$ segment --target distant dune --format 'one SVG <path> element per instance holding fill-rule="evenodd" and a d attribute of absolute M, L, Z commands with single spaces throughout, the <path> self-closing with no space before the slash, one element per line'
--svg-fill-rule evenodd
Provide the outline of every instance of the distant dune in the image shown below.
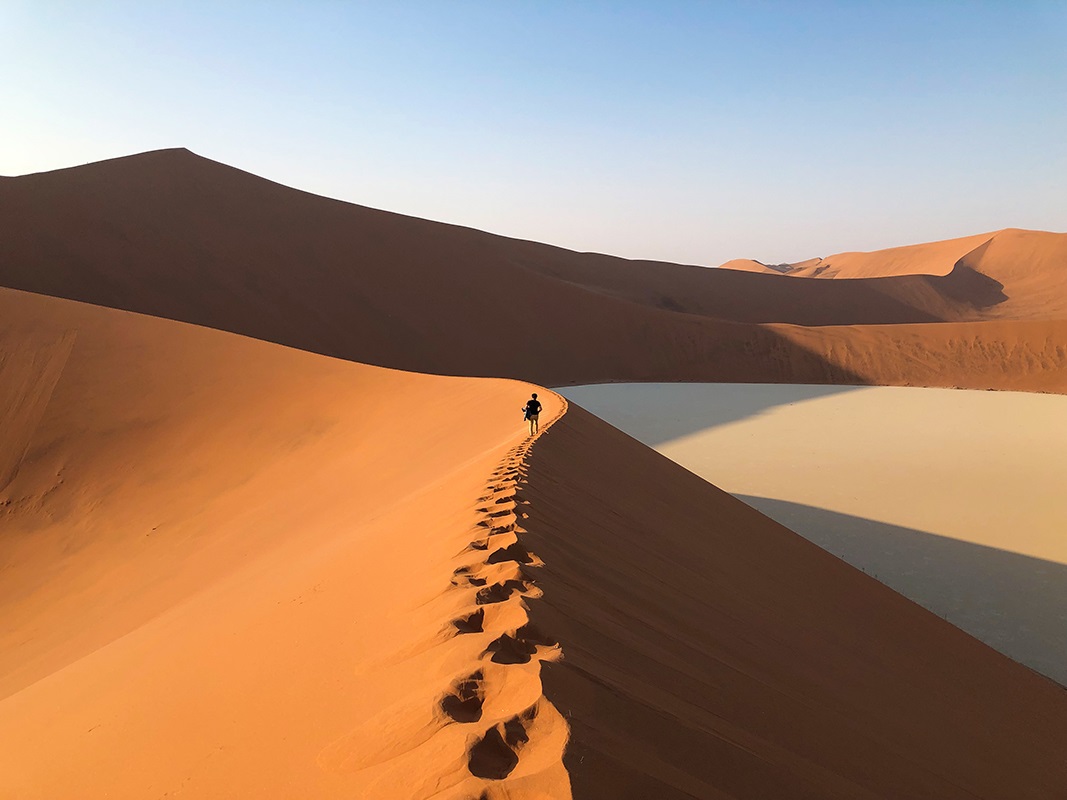
<path fill-rule="evenodd" d="M 922 278 L 944 298 L 957 301 L 958 319 L 1067 319 L 1067 235 L 1014 229 L 1007 229 L 994 233 L 870 252 L 849 252 L 792 264 L 764 265 L 759 262 L 741 259 L 722 264 L 726 269 L 806 278 L 893 279 L 901 286 L 906 279 Z"/>
<path fill-rule="evenodd" d="M 185 321 L 355 361 L 433 373 L 514 377 L 554 385 L 621 380 L 692 380 L 903 384 L 1067 391 L 1064 234 L 1012 231 L 873 254 L 847 254 L 829 259 L 854 280 L 811 280 L 585 254 L 379 211 L 299 192 L 181 150 L 164 150 L 48 173 L 0 179 L 0 213 L 6 224 L 0 240 L 0 285 Z"/>
<path fill-rule="evenodd" d="M 753 260 L 739 259 L 722 264 L 723 268 L 788 275 L 798 277 L 882 278 L 920 275 L 931 276 L 947 276 L 961 259 L 999 235 L 1009 233 L 1004 231 L 935 242 L 891 248 L 873 252 L 846 252 L 823 258 L 814 258 L 792 264 L 765 265 Z"/>
<path fill-rule="evenodd" d="M 297 797 L 426 800 L 539 800 L 543 798 L 1051 798 L 1067 784 L 1067 693 L 539 385 L 655 380 L 923 385 L 1067 392 L 1066 235 L 1012 230 L 960 240 L 767 268 L 713 269 L 579 253 L 315 197 L 180 150 L 167 150 L 0 182 L 0 599 L 0 796 L 35 799 Z M 518 410 L 533 390 L 544 400 L 540 435 L 529 437 Z"/>
<path fill-rule="evenodd" d="M 539 663 L 559 648 L 526 644 L 522 595 L 535 596 L 537 586 L 518 575 L 526 560 L 513 532 L 497 533 L 491 550 L 466 549 L 469 542 L 512 520 L 523 424 L 517 413 L 531 387 L 511 381 L 431 377 L 346 363 L 201 328 L 0 289 L 0 387 L 17 380 L 42 402 L 0 407 L 4 440 L 20 443 L 0 496 L 0 746 L 0 796 L 24 798 L 279 797 L 427 796 L 425 792 L 372 793 L 387 764 L 423 743 L 418 769 L 404 778 L 453 784 L 458 796 L 476 796 L 489 784 L 516 797 L 569 796 L 561 755 L 568 727 L 540 690 Z M 489 652 L 512 634 L 524 665 Z M 528 737 L 521 748 L 495 739 L 495 727 Z M 562 406 L 546 391 L 546 424 Z M 480 674 L 469 703 L 461 678 Z M 521 762 L 501 778 L 515 747 Z M 476 576 L 492 596 L 483 606 Z"/>
<path fill-rule="evenodd" d="M 17 446 L 4 452 L 9 480 L 0 492 L 0 751 L 0 795 L 23 798 L 186 797 L 553 798 L 570 797 L 1051 797 L 1066 783 L 1067 692 L 1002 656 L 591 416 L 544 391 L 543 436 L 527 440 L 517 410 L 534 386 L 512 381 L 424 376 L 348 363 L 201 328 L 4 289 L 0 294 L 0 385 L 19 382 L 25 402 L 4 401 L 1 424 Z"/>

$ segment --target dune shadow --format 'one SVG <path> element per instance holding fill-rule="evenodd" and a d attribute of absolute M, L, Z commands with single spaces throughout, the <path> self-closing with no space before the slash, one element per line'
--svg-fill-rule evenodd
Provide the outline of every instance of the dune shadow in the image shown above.
<path fill-rule="evenodd" d="M 969 304 L 975 308 L 983 310 L 1002 303 L 1009 299 L 1005 293 L 1003 284 L 979 271 L 970 264 L 978 264 L 994 239 L 990 239 L 961 258 L 947 275 L 930 277 L 930 282 L 939 292 L 956 301 Z"/>
<path fill-rule="evenodd" d="M 871 387 L 852 385 L 767 384 L 731 383 L 618 383 L 563 387 L 554 390 L 645 444 L 652 447 L 704 430 L 757 416 L 776 407 L 822 398 Z"/>
<path fill-rule="evenodd" d="M 739 499 L 964 630 L 1005 655 L 1067 686 L 1067 565 L 940 536 L 936 534 L 777 499 L 736 494 Z"/>

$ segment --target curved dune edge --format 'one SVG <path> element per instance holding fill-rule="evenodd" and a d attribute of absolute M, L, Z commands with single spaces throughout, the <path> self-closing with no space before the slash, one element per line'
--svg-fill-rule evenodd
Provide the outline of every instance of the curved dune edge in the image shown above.
<path fill-rule="evenodd" d="M 562 390 L 571 400 L 663 454 L 1019 662 L 1067 686 L 1067 508 L 1061 487 L 1067 470 L 1067 399 L 1061 395 L 901 388 L 696 384 L 620 384 Z"/>
<path fill-rule="evenodd" d="M 527 463 L 532 445 L 567 412 L 567 401 L 558 395 L 560 410 L 533 436 L 509 450 L 485 482 L 486 493 L 479 498 L 473 538 L 451 562 L 450 593 L 459 597 L 453 617 L 442 621 L 443 634 L 430 647 L 458 665 L 447 685 L 442 685 L 431 709 L 414 707 L 399 715 L 393 709 L 324 748 L 317 759 L 320 767 L 329 772 L 364 772 L 374 774 L 361 795 L 366 800 L 386 800 L 402 797 L 418 800 L 520 800 L 549 797 L 564 800 L 571 797 L 570 779 L 562 758 L 569 739 L 569 725 L 556 707 L 544 696 L 541 680 L 542 665 L 563 659 L 560 643 L 530 622 L 530 607 L 542 597 L 537 574 L 545 563 L 525 546 Z M 397 733 L 381 746 L 383 725 Z"/>
<path fill-rule="evenodd" d="M 720 268 L 744 271 L 777 274 L 793 277 L 856 279 L 911 275 L 946 276 L 968 255 L 1005 231 L 996 231 L 963 237 L 869 251 L 849 251 L 792 263 L 770 265 L 751 259 L 733 259 L 722 264 Z"/>
<path fill-rule="evenodd" d="M 1054 796 L 1066 782 L 1067 691 L 1023 667 L 571 403 L 569 412 L 533 450 L 528 466 L 528 546 L 547 562 L 538 584 L 545 594 L 529 607 L 532 622 L 563 641 L 568 658 L 544 664 L 545 695 L 564 713 L 572 729 L 564 759 L 575 797 L 624 799 L 745 798 L 904 798 L 1036 800 Z"/>
<path fill-rule="evenodd" d="M 895 296 L 909 305 L 926 310 L 942 323 L 987 320 L 1061 320 L 1067 317 L 1067 235 L 1011 228 L 995 232 L 954 239 L 866 252 L 849 252 L 792 264 L 769 266 L 744 258 L 724 263 L 721 268 L 729 271 L 759 273 L 790 278 L 806 278 L 819 280 L 791 282 L 796 288 L 813 283 L 862 284 L 896 286 Z M 868 319 L 867 324 L 879 324 L 883 321 Z M 901 283 L 914 278 L 918 283 Z"/>
<path fill-rule="evenodd" d="M 426 376 L 342 362 L 214 331 L 20 292 L 0 291 L 1 316 L 29 334 L 0 329 L 0 356 L 36 341 L 43 351 L 34 368 L 13 370 L 26 386 L 48 388 L 56 330 L 78 334 L 42 413 L 22 414 L 29 446 L 0 498 L 0 619 L 0 795 L 24 798 L 257 797 L 513 799 L 743 797 L 1048 797 L 1067 781 L 1060 754 L 1067 737 L 1067 693 L 1008 660 L 547 390 L 544 433 L 531 441 L 519 425 L 517 395 L 538 387 L 507 381 Z"/>
<path fill-rule="evenodd" d="M 560 648 L 527 625 L 527 606 L 539 593 L 536 559 L 518 544 L 524 510 L 522 460 L 529 447 L 517 407 L 533 386 L 512 381 L 427 376 L 343 362 L 193 326 L 8 290 L 0 290 L 0 385 L 18 388 L 0 403 L 10 481 L 0 492 L 0 720 L 0 796 L 37 799 L 184 796 L 201 798 L 389 796 L 389 780 L 401 782 L 392 797 L 566 796 L 568 781 L 561 759 L 568 727 L 542 694 L 539 670 Z M 544 419 L 560 410 L 560 401 L 546 390 Z M 485 548 L 469 547 L 475 530 Z"/>
<path fill-rule="evenodd" d="M 931 271 L 944 272 L 967 252 L 962 268 L 950 275 L 904 274 L 846 280 L 787 280 L 780 276 L 584 254 L 370 209 L 300 192 L 181 150 L 167 150 L 4 181 L 0 187 L 0 215 L 9 223 L 0 242 L 0 285 L 203 325 L 352 361 L 426 373 L 509 377 L 548 386 L 618 381 L 692 381 L 920 385 L 1064 392 L 1063 368 L 1067 361 L 1067 234 L 1016 230 L 865 254 L 866 270 L 914 272 L 925 258 Z M 515 297 L 529 320 L 553 320 L 553 325 L 516 324 Z"/>

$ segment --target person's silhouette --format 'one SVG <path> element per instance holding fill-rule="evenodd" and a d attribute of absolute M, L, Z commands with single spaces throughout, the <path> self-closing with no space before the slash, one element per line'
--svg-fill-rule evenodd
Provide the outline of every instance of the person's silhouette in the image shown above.
<path fill-rule="evenodd" d="M 529 421 L 530 431 L 531 436 L 538 431 L 538 423 L 539 413 L 542 407 L 540 403 L 537 399 L 537 394 L 533 393 L 530 399 L 524 407 L 524 419 Z"/>

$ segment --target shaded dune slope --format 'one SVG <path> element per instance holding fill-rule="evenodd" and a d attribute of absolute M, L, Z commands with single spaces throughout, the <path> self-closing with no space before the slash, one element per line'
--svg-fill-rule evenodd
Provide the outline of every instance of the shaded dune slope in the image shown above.
<path fill-rule="evenodd" d="M 20 437 L 0 499 L 0 753 L 0 794 L 21 797 L 271 796 L 513 800 L 577 797 L 1041 797 L 1062 785 L 1067 694 L 892 593 L 584 412 L 545 392 L 545 433 L 527 440 L 515 413 L 531 386 L 511 381 L 425 376 L 343 362 L 201 328 L 9 290 L 0 290 L 0 365 L 24 387 L 25 404 L 5 401 L 3 423 Z"/>
<path fill-rule="evenodd" d="M 294 290 L 321 309 L 324 336 L 331 333 L 332 313 L 342 310 L 370 317 L 396 315 L 399 302 L 412 302 L 413 287 L 421 284 L 425 296 L 493 315 L 485 303 L 514 292 L 530 292 L 535 303 L 539 288 L 566 297 L 581 289 L 649 306 L 737 322 L 781 322 L 815 324 L 926 322 L 951 316 L 953 304 L 922 288 L 922 280 L 858 282 L 831 286 L 787 286 L 763 276 L 580 253 L 344 203 L 295 190 L 181 150 L 170 149 L 0 182 L 0 208 L 11 223 L 2 255 L 5 282 L 13 287 L 181 319 L 198 312 L 203 318 L 190 321 L 217 327 L 218 304 L 258 304 L 247 317 L 225 319 L 227 324 L 252 325 L 267 311 L 294 310 L 288 297 Z M 322 303 L 339 291 L 342 308 Z M 191 292 L 205 292 L 195 309 L 189 302 Z M 435 316 L 430 303 L 419 310 Z"/>
<path fill-rule="evenodd" d="M 867 337 L 847 331 L 837 334 L 835 359 L 789 333 L 794 326 L 910 325 L 985 318 L 1007 302 L 996 280 L 972 269 L 964 276 L 895 275 L 885 278 L 814 282 L 580 253 L 361 207 L 304 193 L 179 150 L 165 150 L 43 174 L 0 179 L 0 213 L 8 223 L 0 242 L 0 284 L 180 320 L 351 360 L 404 369 L 448 374 L 508 376 L 557 385 L 612 380 L 695 380 L 876 383 L 927 381 L 908 371 L 910 357 L 893 338 L 872 354 Z M 1055 360 L 1058 342 L 1042 337 L 1024 343 L 1044 361 Z M 1006 369 L 1022 376 L 1007 388 L 1034 388 L 1031 372 L 1022 360 Z M 926 349 L 930 360 L 956 357 L 936 340 Z M 996 327 L 983 331 L 988 340 L 1002 335 Z M 1017 315 L 1033 316 L 1021 300 Z M 989 388 L 985 383 L 964 381 L 961 385 Z M 955 364 L 961 374 L 977 365 Z M 855 373 L 848 362 L 869 366 Z"/>
<path fill-rule="evenodd" d="M 816 383 L 893 385 L 1067 393 L 1067 320 L 1004 320 L 999 321 L 889 326 L 878 325 L 808 328 L 793 326 L 769 326 L 791 345 L 784 352 L 800 351 L 821 365 L 823 376 Z"/>
<path fill-rule="evenodd" d="M 1006 658 L 573 405 L 567 415 L 533 447 L 529 464 L 529 543 L 547 565 L 539 583 L 545 595 L 532 610 L 532 620 L 561 639 L 565 658 L 545 668 L 545 694 L 569 719 L 573 736 L 565 758 L 576 797 L 656 798 L 900 798 L 1050 798 L 1067 785 L 1067 691 Z"/>

